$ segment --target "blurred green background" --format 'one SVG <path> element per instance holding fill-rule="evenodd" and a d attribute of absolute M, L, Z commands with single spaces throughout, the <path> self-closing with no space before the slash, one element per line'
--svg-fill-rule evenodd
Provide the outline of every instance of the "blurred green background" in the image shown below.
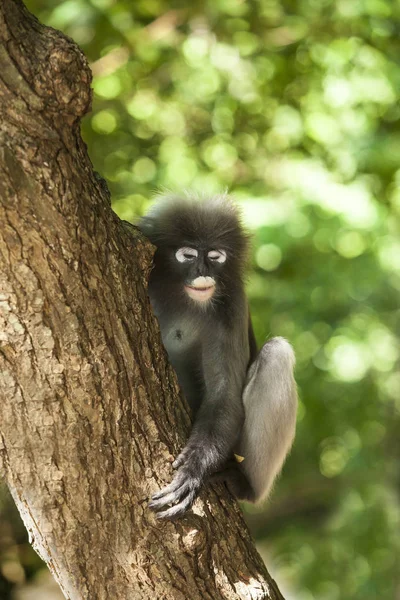
<path fill-rule="evenodd" d="M 400 248 L 399 227 L 400 205 L 400 4 L 398 0 L 221 0 L 184 2 L 160 0 L 28 0 L 27 5 L 41 21 L 63 31 L 76 40 L 90 60 L 94 76 L 93 112 L 83 122 L 83 135 L 96 170 L 106 178 L 112 194 L 114 210 L 124 219 L 133 221 L 145 211 L 154 192 L 164 188 L 201 190 L 211 193 L 228 189 L 242 206 L 246 222 L 254 233 L 254 250 L 248 290 L 258 342 L 273 334 L 287 336 L 297 353 L 297 378 L 301 399 L 296 443 L 271 500 L 260 510 L 246 507 L 248 520 L 268 567 L 289 600 L 391 600 L 400 598 L 400 468 L 400 347 L 399 340 Z M 0 508 L 0 599 L 59 599 L 57 591 L 35 591 L 41 564 L 30 547 L 9 497 L 3 490 Z"/>

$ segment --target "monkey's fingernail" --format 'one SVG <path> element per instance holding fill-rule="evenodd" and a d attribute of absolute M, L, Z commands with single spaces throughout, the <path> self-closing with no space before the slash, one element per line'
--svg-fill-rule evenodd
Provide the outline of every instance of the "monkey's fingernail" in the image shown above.
<path fill-rule="evenodd" d="M 161 489 L 161 491 L 156 493 L 151 496 L 150 503 L 151 503 L 163 496 L 163 492 Z"/>

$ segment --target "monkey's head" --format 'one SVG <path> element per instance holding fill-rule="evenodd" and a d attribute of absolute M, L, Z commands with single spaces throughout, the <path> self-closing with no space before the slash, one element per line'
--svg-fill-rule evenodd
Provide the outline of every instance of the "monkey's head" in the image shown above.
<path fill-rule="evenodd" d="M 180 288 L 186 297 L 200 304 L 207 303 L 214 297 L 219 297 L 229 293 L 237 285 L 242 286 L 243 267 L 247 257 L 248 237 L 242 226 L 238 209 L 225 195 L 201 199 L 192 196 L 182 197 L 171 196 L 161 197 L 151 208 L 149 212 L 139 223 L 139 228 L 157 248 L 154 259 L 154 276 Z"/>

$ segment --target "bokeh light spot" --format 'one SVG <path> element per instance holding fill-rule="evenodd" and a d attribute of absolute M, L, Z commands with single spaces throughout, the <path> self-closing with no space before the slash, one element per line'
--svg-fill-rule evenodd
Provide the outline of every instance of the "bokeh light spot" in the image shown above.
<path fill-rule="evenodd" d="M 282 258 L 282 253 L 279 247 L 274 244 L 264 244 L 257 249 L 256 256 L 256 261 L 259 267 L 266 271 L 273 271 L 278 267 L 281 262 Z"/>
<path fill-rule="evenodd" d="M 134 178 L 138 183 L 145 183 L 150 181 L 154 179 L 156 172 L 156 165 L 151 159 L 144 157 L 135 162 L 132 169 Z"/>
<path fill-rule="evenodd" d="M 104 110 L 95 114 L 92 118 L 92 123 L 93 129 L 99 133 L 104 134 L 109 134 L 116 130 L 117 124 L 117 119 L 114 113 L 110 111 Z"/>

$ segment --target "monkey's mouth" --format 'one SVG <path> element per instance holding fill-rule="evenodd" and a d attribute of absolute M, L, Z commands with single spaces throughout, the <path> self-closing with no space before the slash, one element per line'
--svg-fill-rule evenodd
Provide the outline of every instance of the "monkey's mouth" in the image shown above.
<path fill-rule="evenodd" d="M 194 285 L 185 285 L 185 290 L 189 297 L 194 300 L 202 302 L 209 300 L 213 296 L 215 289 L 215 285 L 214 283 L 211 285 L 206 285 L 202 284 Z"/>

